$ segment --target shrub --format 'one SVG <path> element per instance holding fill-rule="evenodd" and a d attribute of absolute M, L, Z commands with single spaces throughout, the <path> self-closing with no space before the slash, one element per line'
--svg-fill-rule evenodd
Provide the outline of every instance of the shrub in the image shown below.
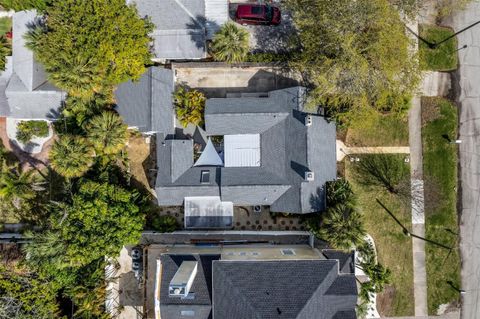
<path fill-rule="evenodd" d="M 338 179 L 334 181 L 330 181 L 326 183 L 326 190 L 327 206 L 333 206 L 342 203 L 352 202 L 354 199 L 354 195 L 350 184 L 347 180 L 343 179 Z"/>
<path fill-rule="evenodd" d="M 154 229 L 158 231 L 163 233 L 172 232 L 179 228 L 179 226 L 176 220 L 173 216 L 167 216 L 155 216 L 153 220 L 152 221 L 152 225 Z"/>
<path fill-rule="evenodd" d="M 48 122 L 44 121 L 21 121 L 17 126 L 17 133 L 16 137 L 20 142 L 25 144 L 29 142 L 33 137 L 47 137 L 49 132 Z"/>
<path fill-rule="evenodd" d="M 205 98 L 204 94 L 196 90 L 189 90 L 184 87 L 179 87 L 174 94 L 174 103 L 176 110 L 176 116 L 184 128 L 189 124 L 198 125 L 200 126 L 203 125 L 204 117 L 204 111 L 206 98 Z"/>

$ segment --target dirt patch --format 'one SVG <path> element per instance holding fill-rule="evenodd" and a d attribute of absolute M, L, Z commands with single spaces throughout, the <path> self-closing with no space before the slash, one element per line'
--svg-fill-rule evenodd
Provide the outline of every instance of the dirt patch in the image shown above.
<path fill-rule="evenodd" d="M 392 286 L 386 286 L 382 293 L 377 294 L 377 309 L 379 312 L 381 316 L 387 316 L 391 313 L 393 306 L 392 308 L 392 303 L 395 297 L 396 292 L 394 287 Z"/>
<path fill-rule="evenodd" d="M 440 112 L 440 108 L 438 107 L 438 103 L 437 98 L 433 97 L 423 97 L 421 100 L 421 105 L 422 111 L 421 113 L 422 127 L 426 125 L 428 123 L 433 121 L 437 119 L 441 116 Z"/>
<path fill-rule="evenodd" d="M 132 182 L 139 188 L 151 193 L 154 184 L 156 161 L 155 162 L 154 149 L 152 152 L 152 145 L 154 145 L 154 137 L 145 137 L 140 134 L 133 134 L 130 138 L 127 146 L 127 150 L 129 162 L 129 170 L 132 177 Z"/>

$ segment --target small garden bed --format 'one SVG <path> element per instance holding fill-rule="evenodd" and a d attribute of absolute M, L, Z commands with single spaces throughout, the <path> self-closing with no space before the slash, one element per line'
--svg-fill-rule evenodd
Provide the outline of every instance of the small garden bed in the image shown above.
<path fill-rule="evenodd" d="M 458 47 L 457 39 L 454 37 L 435 48 L 431 48 L 424 42 L 419 40 L 419 51 L 421 68 L 425 70 L 438 71 L 451 71 L 456 69 L 458 64 L 458 56 L 457 51 Z M 420 25 L 420 36 L 429 42 L 436 43 L 441 41 L 454 34 L 452 29 L 444 27 L 427 25 Z"/>
<path fill-rule="evenodd" d="M 456 188 L 457 184 L 457 151 L 454 142 L 457 135 L 457 111 L 455 106 L 447 100 L 440 98 L 422 98 L 422 128 L 423 150 L 423 162 L 425 185 L 425 201 L 426 237 L 454 248 L 450 251 L 431 245 L 426 245 L 426 260 L 428 292 L 428 304 L 429 314 L 436 315 L 438 307 L 442 304 L 453 303 L 459 300 L 459 293 L 448 284 L 448 280 L 456 287 L 460 287 L 460 271 L 461 267 L 458 248 L 458 235 L 459 231 L 456 206 L 457 200 Z"/>

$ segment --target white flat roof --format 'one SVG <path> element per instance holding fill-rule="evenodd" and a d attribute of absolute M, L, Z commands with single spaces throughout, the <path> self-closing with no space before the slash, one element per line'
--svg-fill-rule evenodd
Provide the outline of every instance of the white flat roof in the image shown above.
<path fill-rule="evenodd" d="M 260 166 L 260 134 L 244 134 L 240 135 L 224 135 L 224 159 L 225 167 L 256 167 Z"/>
<path fill-rule="evenodd" d="M 233 225 L 233 202 L 222 202 L 219 196 L 199 196 L 195 197 L 184 197 L 185 228 L 231 228 Z"/>

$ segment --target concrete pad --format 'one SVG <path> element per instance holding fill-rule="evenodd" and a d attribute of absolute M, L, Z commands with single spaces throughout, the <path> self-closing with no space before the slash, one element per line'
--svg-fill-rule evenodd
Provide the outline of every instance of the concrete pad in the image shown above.
<path fill-rule="evenodd" d="M 423 73 L 423 79 L 421 91 L 423 96 L 447 96 L 451 88 L 451 83 L 450 74 L 445 72 L 433 72 L 429 71 Z"/>

